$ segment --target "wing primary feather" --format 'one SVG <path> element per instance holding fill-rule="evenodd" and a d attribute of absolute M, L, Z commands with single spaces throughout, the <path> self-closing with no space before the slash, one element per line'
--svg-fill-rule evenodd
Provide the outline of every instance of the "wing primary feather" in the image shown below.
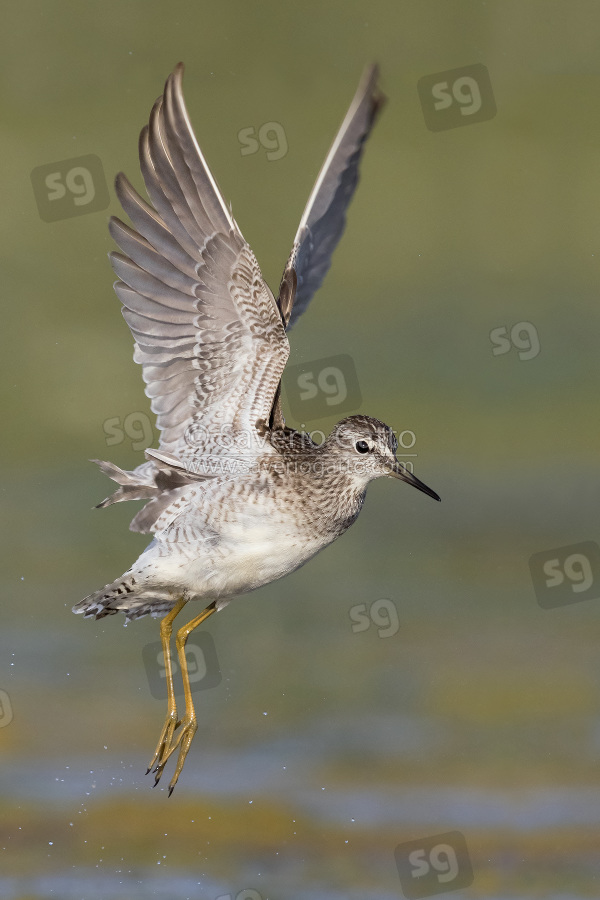
<path fill-rule="evenodd" d="M 348 153 L 344 151 L 344 143 L 351 140 L 351 155 L 355 152 L 368 135 L 386 99 L 384 94 L 377 88 L 379 69 L 378 64 L 372 64 L 365 69 L 355 95 L 318 176 L 308 201 L 299 225 L 299 229 L 322 216 L 327 210 L 328 193 L 322 190 L 328 180 L 338 179 L 348 164 Z"/>
<path fill-rule="evenodd" d="M 137 193 L 123 173 L 118 174 L 115 183 L 117 196 L 125 212 L 138 230 L 140 235 L 150 243 L 158 253 L 162 254 L 176 267 L 181 271 L 191 276 L 197 274 L 197 267 L 198 263 L 194 256 L 187 253 L 175 239 L 163 221 L 153 208 Z"/>
<path fill-rule="evenodd" d="M 118 280 L 114 288 L 122 304 L 122 312 L 134 339 L 134 360 L 142 366 L 142 373 L 161 434 L 159 451 L 186 460 L 199 451 L 186 439 L 190 427 L 197 424 L 211 432 L 211 426 L 256 430 L 257 423 L 268 421 L 290 348 L 279 309 L 202 155 L 190 124 L 182 92 L 182 64 L 166 80 L 163 94 L 154 104 L 147 124 L 141 131 L 139 141 L 140 166 L 149 201 L 142 198 L 121 173 L 116 180 L 116 192 L 132 226 L 112 217 L 109 229 L 121 251 L 109 255 Z M 295 274 L 289 275 L 291 297 Z M 210 453 L 210 438 L 202 450 Z"/>
<path fill-rule="evenodd" d="M 182 91 L 183 63 L 179 63 L 167 80 L 165 87 L 166 107 L 167 115 L 178 138 L 180 148 L 199 197 L 203 197 L 203 205 L 216 230 L 226 232 L 233 230 L 239 232 L 237 225 L 226 205 L 221 192 L 206 162 L 198 144 L 189 119 Z"/>
<path fill-rule="evenodd" d="M 321 284 L 331 264 L 331 258 L 345 227 L 346 212 L 358 182 L 360 161 L 365 142 L 385 101 L 385 97 L 377 85 L 379 71 L 377 65 L 370 65 L 364 72 L 352 102 L 322 166 L 300 221 L 282 281 L 282 289 L 290 267 L 296 271 L 297 287 L 294 300 L 286 322 L 288 331 L 304 311 Z"/>
<path fill-rule="evenodd" d="M 201 247 L 206 237 L 215 229 L 203 209 L 201 199 L 196 195 L 194 204 L 190 204 L 181 184 L 181 175 L 186 167 L 181 165 L 180 152 L 175 140 L 168 143 L 168 136 L 165 132 L 164 105 L 162 99 L 153 107 L 148 128 L 148 149 L 154 170 L 161 189 L 171 210 L 196 245 Z M 196 206 L 196 216 L 191 207 Z"/>
<path fill-rule="evenodd" d="M 140 265 L 129 257 L 114 251 L 108 254 L 112 267 L 118 277 L 140 293 L 147 295 L 146 284 L 153 292 L 148 295 L 155 298 L 155 293 L 161 291 L 161 285 L 167 295 L 174 291 L 178 295 L 183 295 L 195 299 L 201 282 L 192 279 L 182 273 L 173 272 L 172 267 L 156 254 L 152 252 L 142 256 L 142 261 L 145 265 Z M 189 311 L 191 303 L 187 301 L 186 307 Z"/>
<path fill-rule="evenodd" d="M 142 295 L 123 282 L 116 282 L 113 287 L 124 307 L 133 312 L 145 317 L 155 319 L 160 322 L 167 322 L 182 325 L 191 323 L 189 311 L 177 310 L 154 301 Z"/>
<path fill-rule="evenodd" d="M 140 166 L 148 195 L 152 203 L 167 227 L 176 240 L 193 259 L 199 254 L 197 245 L 175 213 L 162 185 L 158 174 L 155 170 L 149 143 L 149 126 L 145 125 L 140 134 L 139 147 Z"/>
<path fill-rule="evenodd" d="M 175 266 L 162 254 L 157 252 L 147 240 L 127 226 L 115 217 L 111 217 L 109 228 L 111 235 L 120 248 L 127 257 L 147 272 L 169 286 L 185 293 L 190 293 L 189 285 L 196 285 L 198 281 L 196 276 L 192 277 Z"/>

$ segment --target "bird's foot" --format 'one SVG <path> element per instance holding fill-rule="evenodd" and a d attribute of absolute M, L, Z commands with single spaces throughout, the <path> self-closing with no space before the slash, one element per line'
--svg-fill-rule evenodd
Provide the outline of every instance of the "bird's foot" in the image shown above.
<path fill-rule="evenodd" d="M 173 740 L 174 732 L 181 723 L 177 716 L 177 709 L 174 707 L 168 710 L 167 715 L 158 742 L 154 755 L 146 771 L 146 775 L 152 771 L 157 772 L 159 767 L 168 759 L 168 752 Z M 157 775 L 155 782 L 155 787 L 158 782 L 162 773 L 161 767 L 161 773 Z"/>
<path fill-rule="evenodd" d="M 192 742 L 198 727 L 196 716 L 190 717 L 186 715 L 175 727 L 181 726 L 181 730 L 177 736 L 164 751 L 153 770 L 155 774 L 155 786 L 159 782 L 167 762 L 171 755 L 179 748 L 179 753 L 174 774 L 170 782 L 167 795 L 171 796 L 182 770 Z"/>

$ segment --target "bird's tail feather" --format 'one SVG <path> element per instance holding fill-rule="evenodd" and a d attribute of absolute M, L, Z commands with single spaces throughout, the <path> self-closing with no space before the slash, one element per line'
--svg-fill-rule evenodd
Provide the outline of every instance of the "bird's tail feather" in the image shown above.
<path fill-rule="evenodd" d="M 145 464 L 132 471 L 124 471 L 116 465 L 110 462 L 93 459 L 92 462 L 96 463 L 107 476 L 120 485 L 119 489 L 99 503 L 96 508 L 103 508 L 115 503 L 128 500 L 145 499 L 150 499 L 156 496 L 158 492 L 153 473 L 157 470 L 150 464 Z"/>
<path fill-rule="evenodd" d="M 146 449 L 145 453 L 148 460 L 131 471 L 123 470 L 113 463 L 95 459 L 91 461 L 96 463 L 104 473 L 121 487 L 98 504 L 96 508 L 103 508 L 115 503 L 131 500 L 151 500 L 136 515 L 129 526 L 131 531 L 149 534 L 155 530 L 155 524 L 162 512 L 171 502 L 177 489 L 193 482 L 203 481 L 216 476 L 211 473 L 195 472 L 173 456 L 162 451 Z"/>
<path fill-rule="evenodd" d="M 171 455 L 162 451 L 146 449 L 147 461 L 131 471 L 123 470 L 113 463 L 94 459 L 101 470 L 121 487 L 98 504 L 96 508 L 103 508 L 115 503 L 131 500 L 150 500 L 136 515 L 129 526 L 132 531 L 146 533 L 154 531 L 154 524 L 164 509 L 169 505 L 176 490 L 190 483 L 207 480 L 215 477 L 216 473 L 196 472 Z"/>
<path fill-rule="evenodd" d="M 146 582 L 140 582 L 132 571 L 128 571 L 118 579 L 84 598 L 73 606 L 72 611 L 77 614 L 83 614 L 85 618 L 91 618 L 100 619 L 106 616 L 123 612 L 128 620 L 138 618 L 149 613 L 153 616 L 164 616 L 170 611 L 176 602 L 176 598 L 169 596 L 165 589 L 158 585 L 154 588 Z"/>

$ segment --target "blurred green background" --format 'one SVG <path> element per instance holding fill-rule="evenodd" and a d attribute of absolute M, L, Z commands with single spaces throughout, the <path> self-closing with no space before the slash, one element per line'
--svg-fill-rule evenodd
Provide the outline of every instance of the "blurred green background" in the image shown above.
<path fill-rule="evenodd" d="M 2 576 L 0 890 L 2 900 L 176 898 L 383 900 L 403 896 L 393 850 L 399 844 L 457 830 L 465 837 L 475 876 L 464 898 L 598 897 L 600 888 L 600 595 L 551 610 L 537 604 L 528 564 L 531 555 L 598 539 L 598 395 L 600 383 L 600 6 L 592 0 L 303 2 L 25 2 L 4 5 L 0 41 L 3 185 L 0 217 L 3 295 Z M 123 630 L 121 617 L 90 623 L 70 614 L 71 605 L 125 570 L 148 541 L 127 531 L 133 504 L 91 512 L 110 486 L 88 459 L 98 456 L 130 469 L 144 458 L 130 439 L 109 447 L 103 423 L 150 410 L 112 283 L 107 215 L 119 212 L 111 181 L 121 169 L 140 187 L 136 138 L 167 75 L 179 60 L 186 62 L 185 98 L 203 152 L 275 291 L 305 202 L 366 62 L 377 60 L 389 101 L 369 143 L 347 229 L 326 282 L 291 336 L 293 364 L 345 353 L 354 359 L 364 411 L 416 436 L 415 472 L 443 497 L 440 505 L 396 482 L 373 484 L 359 522 L 345 537 L 292 576 L 231 605 L 209 623 L 223 677 L 219 687 L 195 694 L 201 726 L 173 798 L 143 775 L 164 716 L 164 703 L 150 696 L 141 649 L 158 638 L 158 622 L 146 618 Z M 34 168 L 89 154 L 100 158 L 111 196 L 110 208 L 50 223 L 40 219 L 30 177 Z M 489 69 L 497 116 L 439 132 L 427 130 L 416 87 L 420 78 L 480 63 Z M 282 125 L 289 152 L 269 161 L 264 149 L 244 156 L 238 133 L 268 122 Z M 399 630 L 384 638 L 376 624 L 353 632 L 352 608 L 386 598 L 397 611 Z M 516 347 L 495 355 L 491 331 L 526 322 L 538 338 L 539 354 L 522 360 Z M 339 416 L 306 425 L 327 431 Z"/>

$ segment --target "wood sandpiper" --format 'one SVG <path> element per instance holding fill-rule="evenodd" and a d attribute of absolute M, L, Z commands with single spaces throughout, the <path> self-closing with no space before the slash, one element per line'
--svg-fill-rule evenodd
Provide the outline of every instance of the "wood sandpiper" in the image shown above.
<path fill-rule="evenodd" d="M 439 501 L 439 497 L 396 459 L 397 441 L 391 428 L 370 416 L 354 415 L 340 421 L 322 444 L 285 425 L 280 402 L 281 378 L 290 352 L 286 333 L 304 311 L 324 278 L 345 225 L 346 210 L 356 188 L 362 149 L 385 99 L 377 87 L 378 67 L 368 67 L 320 172 L 301 219 L 276 300 L 203 158 L 191 126 L 182 92 L 183 64 L 178 65 L 168 79 L 140 136 L 139 157 L 150 204 L 140 197 L 123 174 L 116 176 L 116 192 L 133 228 L 112 217 L 109 231 L 123 253 L 110 253 L 123 314 L 135 341 L 134 360 L 139 363 L 161 435 L 159 448 L 146 450 L 146 461 L 131 472 L 101 461 L 95 461 L 120 487 L 98 506 L 129 500 L 147 501 L 130 524 L 133 531 L 153 534 L 153 540 L 130 569 L 115 581 L 78 602 L 73 611 L 97 619 L 122 611 L 129 620 L 149 614 L 160 619 L 168 693 L 168 712 L 150 766 L 157 785 L 170 756 L 179 750 L 169 796 L 178 779 L 197 728 L 184 647 L 189 634 L 213 613 L 224 608 L 234 596 L 254 590 L 297 569 L 347 530 L 361 511 L 369 481 L 382 476 L 397 477 Z M 176 647 L 184 685 L 185 713 L 179 720 L 174 691 L 170 643 L 174 619 L 189 602 L 211 602 L 176 633 Z"/>

